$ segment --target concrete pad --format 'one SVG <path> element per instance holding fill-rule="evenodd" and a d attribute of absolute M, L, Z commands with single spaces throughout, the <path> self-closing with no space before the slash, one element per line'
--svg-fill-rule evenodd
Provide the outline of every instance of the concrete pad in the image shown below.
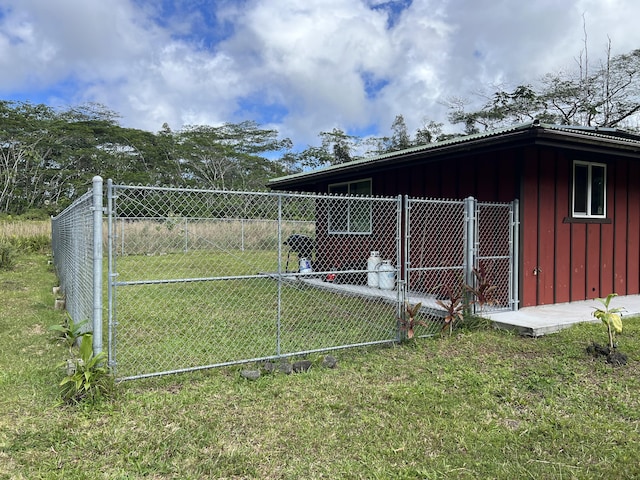
<path fill-rule="evenodd" d="M 595 300 L 573 302 L 522 308 L 516 311 L 505 311 L 488 313 L 484 315 L 495 322 L 498 327 L 517 330 L 520 334 L 535 337 L 555 332 L 578 323 L 589 322 L 600 322 L 591 315 L 594 310 L 602 305 Z M 611 299 L 610 308 L 624 307 L 623 316 L 640 315 L 640 295 L 630 295 L 628 296 L 619 296 Z"/>

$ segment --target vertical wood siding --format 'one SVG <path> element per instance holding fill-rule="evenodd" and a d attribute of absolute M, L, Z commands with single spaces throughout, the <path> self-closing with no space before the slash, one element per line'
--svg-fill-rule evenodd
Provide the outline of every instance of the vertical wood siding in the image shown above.
<path fill-rule="evenodd" d="M 522 199 L 522 306 L 529 306 L 591 299 L 615 292 L 621 295 L 639 293 L 640 251 L 640 190 L 638 164 L 627 159 L 579 154 L 556 149 L 530 147 L 524 155 Z M 570 216 L 572 187 L 572 160 L 597 161 L 607 163 L 607 216 L 609 223 L 564 222 Z"/>

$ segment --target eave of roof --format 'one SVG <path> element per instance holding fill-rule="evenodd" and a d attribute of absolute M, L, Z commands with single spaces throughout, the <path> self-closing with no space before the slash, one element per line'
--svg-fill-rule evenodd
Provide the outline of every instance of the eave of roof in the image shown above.
<path fill-rule="evenodd" d="M 358 170 L 362 168 L 409 162 L 418 157 L 429 157 L 466 150 L 495 147 L 500 144 L 512 144 L 518 141 L 530 141 L 533 137 L 538 144 L 556 145 L 560 142 L 573 146 L 616 148 L 630 151 L 635 156 L 640 154 L 640 136 L 624 130 L 613 128 L 567 126 L 544 124 L 536 121 L 481 133 L 459 137 L 444 141 L 410 148 L 381 155 L 330 166 L 307 172 L 303 172 L 269 180 L 268 186 L 274 188 L 283 188 L 305 182 L 312 182 L 318 179 Z"/>

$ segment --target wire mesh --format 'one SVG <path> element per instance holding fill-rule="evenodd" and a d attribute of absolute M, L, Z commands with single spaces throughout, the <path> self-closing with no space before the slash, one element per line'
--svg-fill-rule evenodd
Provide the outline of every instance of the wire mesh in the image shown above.
<path fill-rule="evenodd" d="M 94 245 L 93 230 L 93 207 L 92 190 L 80 197 L 61 213 L 51 219 L 52 231 L 52 242 L 53 262 L 64 298 L 66 310 L 75 323 L 88 322 L 82 327 L 82 331 L 90 331 L 94 304 L 93 249 Z"/>
<path fill-rule="evenodd" d="M 392 260 L 394 279 L 398 279 L 400 217 L 397 199 L 175 189 L 116 186 L 112 190 L 110 249 L 112 308 L 110 327 L 113 340 L 110 362 L 119 378 L 124 379 L 257 360 L 363 344 L 393 341 L 397 339 L 397 308 L 402 288 L 394 281 L 386 291 L 367 286 L 367 257 L 374 248 Z"/>
<path fill-rule="evenodd" d="M 482 302 L 476 304 L 476 309 L 484 312 L 508 309 L 512 308 L 514 293 L 512 289 L 512 278 L 514 274 L 513 255 L 513 204 L 486 203 L 478 202 L 476 207 L 477 223 L 477 230 L 476 234 L 477 250 L 475 261 L 475 289 L 484 288 L 488 293 Z"/>
<path fill-rule="evenodd" d="M 444 327 L 448 323 L 471 313 L 480 314 L 498 310 L 511 309 L 515 305 L 514 278 L 514 225 L 512 204 L 482 203 L 471 198 L 464 200 L 418 199 L 406 198 L 406 256 L 407 298 L 410 303 L 422 303 L 417 334 L 431 334 Z"/>
<path fill-rule="evenodd" d="M 108 253 L 109 363 L 119 379 L 125 379 L 295 355 L 344 347 L 396 341 L 411 331 L 417 335 L 433 335 L 442 329 L 448 316 L 470 306 L 477 312 L 516 308 L 517 207 L 513 204 L 495 204 L 464 200 L 389 198 L 195 190 L 143 187 L 115 186 L 109 181 Z M 54 263 L 71 317 L 75 322 L 92 319 L 99 327 L 101 305 L 93 296 L 101 296 L 101 266 L 100 226 L 101 178 L 98 190 L 83 195 L 52 221 Z M 419 302 L 423 306 L 414 316 L 408 313 Z M 377 252 L 379 263 L 370 264 L 372 252 Z"/>
<path fill-rule="evenodd" d="M 423 324 L 416 327 L 416 335 L 431 335 L 440 331 L 445 324 L 444 319 L 447 314 L 447 309 L 453 310 L 461 305 L 464 286 L 467 244 L 465 202 L 461 200 L 421 199 L 411 199 L 406 200 L 406 226 L 407 238 L 406 267 L 408 299 L 410 304 L 423 303 L 416 320 Z"/>

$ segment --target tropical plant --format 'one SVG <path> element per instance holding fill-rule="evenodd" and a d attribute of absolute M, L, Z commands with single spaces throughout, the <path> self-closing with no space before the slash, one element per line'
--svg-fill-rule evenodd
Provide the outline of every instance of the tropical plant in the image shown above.
<path fill-rule="evenodd" d="M 458 321 L 463 321 L 464 317 L 465 303 L 462 301 L 464 296 L 461 289 L 456 290 L 448 285 L 443 287 L 446 298 L 445 300 L 436 300 L 436 303 L 445 310 L 444 322 L 442 330 L 444 332 L 448 327 L 449 331 L 449 335 L 451 335 L 454 324 Z"/>
<path fill-rule="evenodd" d="M 63 324 L 50 326 L 49 330 L 57 333 L 59 339 L 63 341 L 70 349 L 76 345 L 79 338 L 86 334 L 82 328 L 89 322 L 86 319 L 76 323 L 68 313 L 67 317 Z"/>
<path fill-rule="evenodd" d="M 422 305 L 421 302 L 411 307 L 408 302 L 406 302 L 404 312 L 398 320 L 399 328 L 403 339 L 412 339 L 414 336 L 414 329 L 416 325 L 428 326 L 425 322 L 421 321 L 416 321 L 415 318 L 416 315 L 419 311 Z"/>
<path fill-rule="evenodd" d="M 494 297 L 497 286 L 492 284 L 490 281 L 485 263 L 473 268 L 473 272 L 475 279 L 475 286 L 468 285 L 464 287 L 472 294 L 474 298 L 472 302 L 478 305 L 482 311 L 485 305 L 492 305 L 498 302 Z"/>
<path fill-rule="evenodd" d="M 109 395 L 112 390 L 113 380 L 105 363 L 106 357 L 103 351 L 94 356 L 92 348 L 92 334 L 86 332 L 82 337 L 79 349 L 79 358 L 71 361 L 71 368 L 68 367 L 70 362 L 66 362 L 60 366 L 68 366 L 67 376 L 60 383 L 62 390 L 62 397 L 65 402 L 70 403 L 79 403 L 85 401 L 92 403 Z"/>
<path fill-rule="evenodd" d="M 620 312 L 625 309 L 621 307 L 615 308 L 610 308 L 610 303 L 612 299 L 618 295 L 615 293 L 611 293 L 605 298 L 597 298 L 596 300 L 602 304 L 604 308 L 596 308 L 594 312 L 592 313 L 594 317 L 602 321 L 606 325 L 608 334 L 610 352 L 615 348 L 615 335 L 622 333 L 622 321 Z"/>

